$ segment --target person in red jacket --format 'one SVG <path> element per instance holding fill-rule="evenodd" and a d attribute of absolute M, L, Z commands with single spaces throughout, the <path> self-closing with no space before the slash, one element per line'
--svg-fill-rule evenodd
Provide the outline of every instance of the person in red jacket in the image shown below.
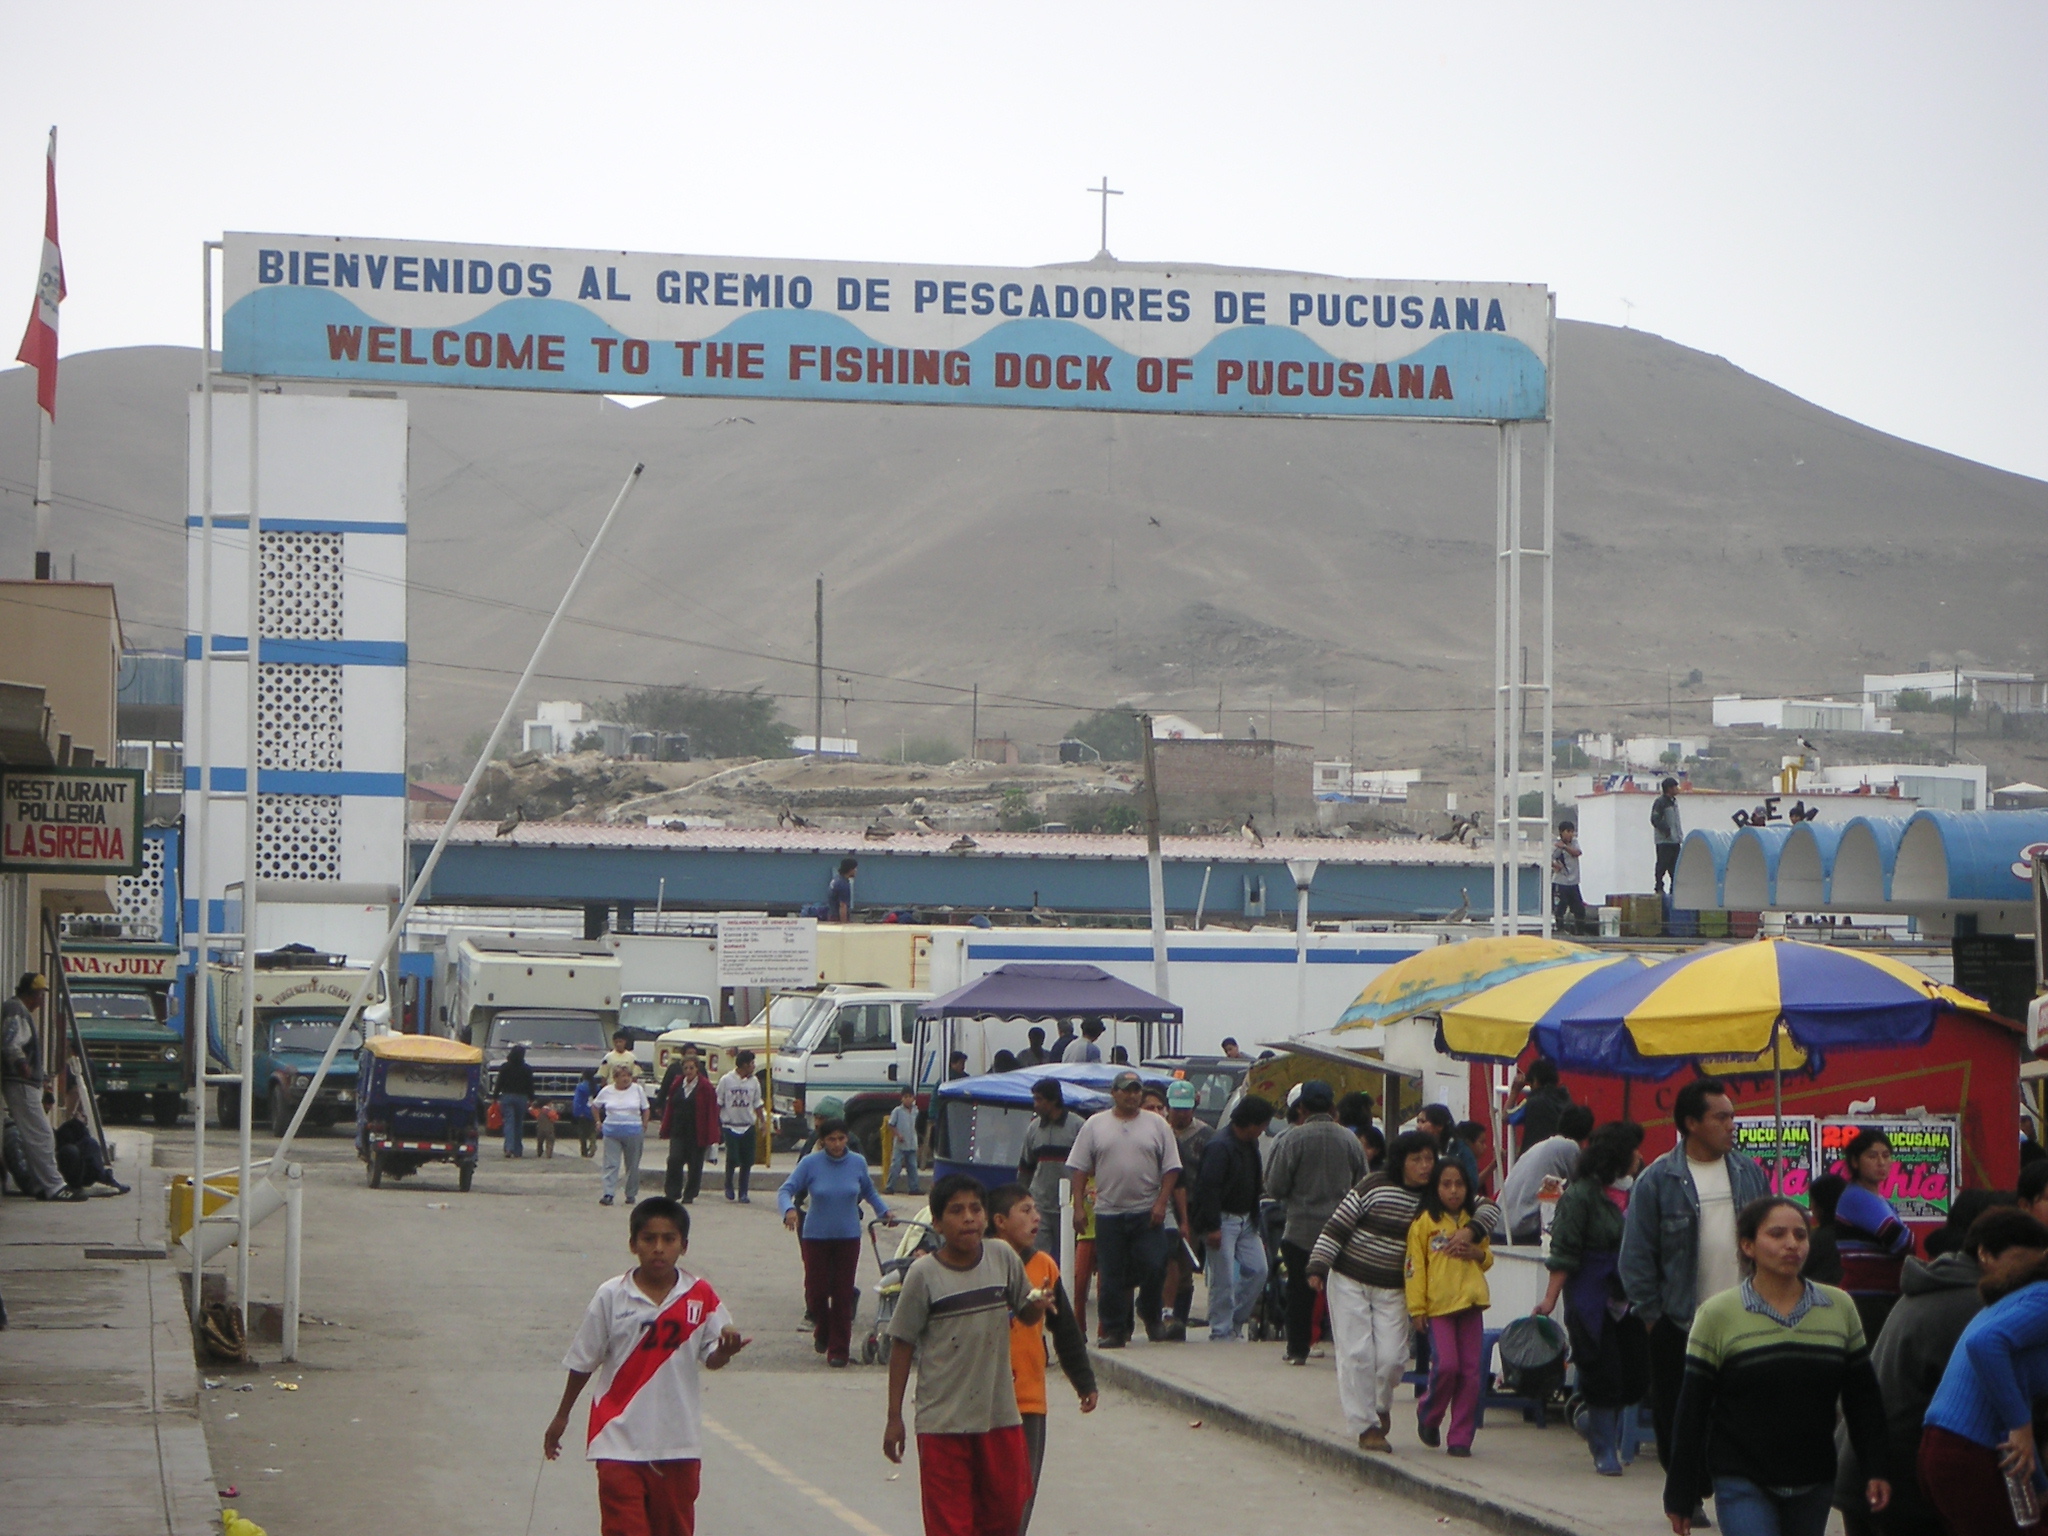
<path fill-rule="evenodd" d="M 668 1144 L 664 1194 L 670 1199 L 692 1204 L 698 1194 L 707 1150 L 719 1143 L 720 1131 L 715 1089 L 701 1068 L 701 1061 L 696 1046 L 685 1044 L 667 1069 L 657 1093 L 661 1116 L 661 1132 Z"/>

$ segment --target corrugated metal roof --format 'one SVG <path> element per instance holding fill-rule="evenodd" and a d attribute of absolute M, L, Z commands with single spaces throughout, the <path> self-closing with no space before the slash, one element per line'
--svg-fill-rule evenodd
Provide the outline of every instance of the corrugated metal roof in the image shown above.
<path fill-rule="evenodd" d="M 948 853 L 961 834 L 908 831 L 872 841 L 858 832 L 807 829 L 741 828 L 673 829 L 587 822 L 524 822 L 500 839 L 493 821 L 463 821 L 451 831 L 451 844 L 560 848 L 639 848 L 674 851 L 790 852 L 803 854 L 944 856 L 956 858 L 1143 860 L 1144 838 L 1130 835 L 978 832 L 970 834 L 976 848 L 962 853 Z M 1419 840 L 1374 840 L 1267 837 L 1262 847 L 1232 836 L 1162 837 L 1162 857 L 1177 862 L 1278 863 L 1295 858 L 1349 865 L 1377 864 L 1491 866 L 1490 849 Z M 415 844 L 431 844 L 433 837 L 422 832 L 414 837 Z"/>

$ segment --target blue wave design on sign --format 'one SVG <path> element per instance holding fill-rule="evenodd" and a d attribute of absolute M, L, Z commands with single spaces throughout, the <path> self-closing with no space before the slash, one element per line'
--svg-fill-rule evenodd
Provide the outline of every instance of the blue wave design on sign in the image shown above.
<path fill-rule="evenodd" d="M 702 341 L 634 340 L 576 302 L 557 299 L 510 298 L 445 327 L 394 328 L 331 290 L 276 286 L 246 295 L 223 316 L 223 368 L 229 373 L 398 384 L 745 399 L 823 400 L 1220 415 L 1541 419 L 1547 385 L 1542 359 L 1522 341 L 1482 331 L 1442 334 L 1406 356 L 1377 364 L 1346 361 L 1291 326 L 1240 326 L 1215 336 L 1192 357 L 1140 359 L 1075 320 L 1006 320 L 953 352 L 885 346 L 844 316 L 825 310 L 752 310 Z M 706 376 L 707 348 L 730 354 L 728 374 Z M 1219 395 L 1219 364 L 1243 367 Z M 646 350 L 633 358 L 645 371 L 625 372 L 628 341 Z"/>

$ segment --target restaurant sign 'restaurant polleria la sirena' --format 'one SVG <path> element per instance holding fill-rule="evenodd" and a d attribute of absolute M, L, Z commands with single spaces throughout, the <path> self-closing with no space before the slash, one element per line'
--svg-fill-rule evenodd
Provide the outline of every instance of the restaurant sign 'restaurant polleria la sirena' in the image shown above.
<path fill-rule="evenodd" d="M 0 872 L 88 875 L 134 875 L 142 870 L 143 790 L 141 770 L 102 768 L 0 770 Z"/>

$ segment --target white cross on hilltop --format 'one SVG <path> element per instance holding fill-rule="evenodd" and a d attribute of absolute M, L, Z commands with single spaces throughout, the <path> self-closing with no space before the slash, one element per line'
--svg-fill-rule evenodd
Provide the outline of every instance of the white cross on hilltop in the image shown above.
<path fill-rule="evenodd" d="M 1109 188 L 1105 174 L 1099 187 L 1085 189 L 1088 193 L 1101 198 L 1101 247 L 1098 253 L 1098 259 L 1111 257 L 1107 242 L 1107 213 L 1109 197 L 1125 195 L 1122 190 Z"/>

